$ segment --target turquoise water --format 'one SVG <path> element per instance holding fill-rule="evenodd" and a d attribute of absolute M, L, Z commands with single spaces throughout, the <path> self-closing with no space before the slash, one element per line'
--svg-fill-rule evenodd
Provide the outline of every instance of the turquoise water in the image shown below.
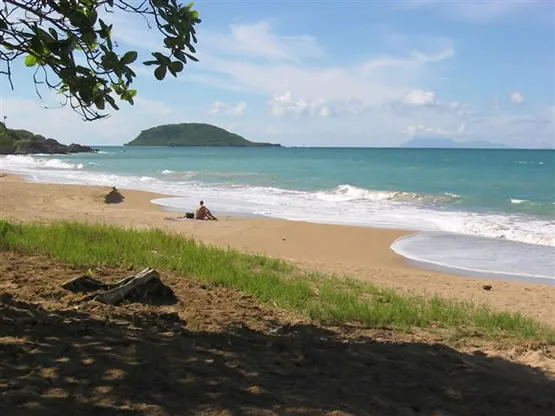
<path fill-rule="evenodd" d="M 400 228 L 412 230 L 455 233 L 462 236 L 485 237 L 555 247 L 555 150 L 394 149 L 316 148 L 161 148 L 101 147 L 102 153 L 51 157 L 37 156 L 8 156 L 0 159 L 0 168 L 25 174 L 37 181 L 96 184 L 155 191 L 176 197 L 162 199 L 155 202 L 177 210 L 191 210 L 202 197 L 215 212 L 248 215 L 259 215 L 306 221 Z M 541 262 L 546 270 L 555 268 L 555 252 L 552 258 L 543 251 Z"/>
<path fill-rule="evenodd" d="M 72 158 L 77 164 L 101 159 L 99 164 L 86 167 L 93 171 L 107 171 L 118 174 L 160 177 L 163 170 L 172 170 L 172 179 L 183 179 L 216 184 L 241 184 L 307 191 L 331 190 L 342 184 L 369 190 L 407 192 L 438 197 L 443 202 L 483 210 L 499 210 L 553 216 L 555 212 L 554 202 L 555 174 L 555 152 L 550 150 L 459 150 L 427 149 L 343 149 L 273 148 L 264 149 L 166 148 L 101 148 L 110 155 L 95 158 L 79 156 Z M 461 196 L 453 199 L 444 198 L 448 193 Z"/>

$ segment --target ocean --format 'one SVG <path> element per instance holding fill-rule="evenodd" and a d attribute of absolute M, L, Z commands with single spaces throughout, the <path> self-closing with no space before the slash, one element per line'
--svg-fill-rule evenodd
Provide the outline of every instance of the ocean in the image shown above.
<path fill-rule="evenodd" d="M 540 278 L 555 283 L 555 151 L 548 150 L 318 148 L 191 148 L 101 147 L 98 154 L 11 156 L 0 156 L 0 170 L 22 174 L 37 182 L 92 184 L 158 192 L 173 196 L 152 201 L 171 211 L 192 211 L 202 198 L 217 215 L 261 216 L 314 222 L 403 229 L 421 232 L 395 242 L 392 249 L 411 260 L 468 274 L 483 274 L 505 278 Z"/>

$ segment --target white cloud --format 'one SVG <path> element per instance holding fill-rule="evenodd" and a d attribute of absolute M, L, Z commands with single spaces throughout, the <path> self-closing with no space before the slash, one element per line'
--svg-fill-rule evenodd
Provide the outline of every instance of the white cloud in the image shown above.
<path fill-rule="evenodd" d="M 216 101 L 214 102 L 213 102 L 209 111 L 210 114 L 216 114 L 227 108 L 227 105 L 224 103 L 220 101 Z"/>
<path fill-rule="evenodd" d="M 433 106 L 437 104 L 437 100 L 434 91 L 416 90 L 412 90 L 407 93 L 403 99 L 403 103 L 408 105 L 417 106 Z"/>
<path fill-rule="evenodd" d="M 523 95 L 519 92 L 512 92 L 510 96 L 510 100 L 513 104 L 518 105 L 522 104 L 524 103 L 524 99 Z"/>
<path fill-rule="evenodd" d="M 444 48 L 436 52 L 427 54 L 419 51 L 411 51 L 406 57 L 383 57 L 374 59 L 363 65 L 363 69 L 370 70 L 393 68 L 412 68 L 431 63 L 439 62 L 451 58 L 455 55 L 455 51 L 450 45 L 446 45 Z"/>
<path fill-rule="evenodd" d="M 235 115 L 239 115 L 244 114 L 247 108 L 247 102 L 239 102 L 236 106 L 231 106 L 223 102 L 219 101 L 213 102 L 209 111 L 209 114 L 220 114 Z"/>
<path fill-rule="evenodd" d="M 235 106 L 230 108 L 229 110 L 229 114 L 235 115 L 239 115 L 245 113 L 247 107 L 247 103 L 245 102 L 240 102 Z"/>
<path fill-rule="evenodd" d="M 423 66 L 435 61 L 428 61 L 419 55 L 398 60 L 392 59 L 386 64 L 382 58 L 374 60 L 369 60 L 364 63 L 341 67 L 305 67 L 301 65 L 254 63 L 243 60 L 227 60 L 211 57 L 203 59 L 204 67 L 212 73 L 219 73 L 228 84 L 234 88 L 241 87 L 245 90 L 255 93 L 272 95 L 284 91 L 289 91 L 296 96 L 311 100 L 322 98 L 329 101 L 338 100 L 359 100 L 369 105 L 376 105 L 400 99 L 411 89 L 410 84 L 418 82 L 419 72 Z M 444 54 L 446 60 L 451 54 Z"/>
<path fill-rule="evenodd" d="M 342 63 L 326 55 L 323 47 L 313 38 L 305 34 L 282 36 L 274 33 L 269 23 L 261 22 L 250 25 L 232 25 L 227 33 L 217 33 L 206 31 L 202 33 L 203 46 L 199 53 L 200 63 L 194 65 L 194 73 L 188 74 L 183 79 L 191 79 L 209 86 L 272 96 L 290 91 L 293 96 L 300 97 L 308 103 L 318 100 L 333 101 L 347 101 L 358 100 L 368 105 L 377 105 L 400 99 L 420 81 L 423 72 L 429 70 L 454 56 L 455 52 L 450 40 L 443 38 L 434 39 L 429 37 L 418 45 L 413 45 L 406 53 L 392 54 L 382 54 L 372 57 L 363 57 L 359 61 Z M 318 59 L 318 66 L 310 62 Z"/>
<path fill-rule="evenodd" d="M 269 104 L 271 110 L 271 114 L 275 116 L 281 116 L 290 115 L 301 116 L 319 114 L 323 107 L 322 107 L 326 102 L 322 100 L 309 100 L 302 98 L 294 99 L 290 91 L 288 91 L 281 95 L 274 95 Z"/>
<path fill-rule="evenodd" d="M 202 39 L 204 48 L 214 51 L 218 51 L 221 56 L 227 55 L 254 58 L 263 58 L 273 60 L 280 60 L 297 62 L 307 58 L 318 58 L 324 56 L 324 50 L 313 37 L 306 35 L 280 36 L 274 33 L 269 22 L 262 21 L 251 24 L 239 25 L 235 24 L 230 26 L 230 33 L 224 34 L 200 29 L 199 35 Z"/>
<path fill-rule="evenodd" d="M 319 111 L 319 115 L 323 117 L 327 117 L 330 116 L 330 108 L 326 105 L 325 105 L 321 107 Z"/>
<path fill-rule="evenodd" d="M 304 34 L 281 35 L 276 33 L 268 21 L 260 21 L 252 24 L 231 24 L 226 32 L 218 32 L 199 28 L 199 38 L 203 42 L 198 54 L 200 61 L 187 70 L 182 79 L 213 87 L 270 96 L 289 91 L 295 96 L 311 102 L 320 99 L 327 101 L 348 101 L 357 100 L 369 105 L 377 105 L 401 99 L 406 93 L 417 86 L 424 71 L 433 70 L 433 66 L 448 60 L 454 56 L 455 51 L 451 41 L 445 38 L 420 37 L 418 41 L 406 39 L 406 53 L 386 54 L 363 58 L 359 61 L 341 64 L 327 55 L 325 49 L 311 36 Z M 144 23 L 127 21 L 119 16 L 117 37 L 121 40 L 131 44 L 153 48 L 157 45 L 157 35 L 153 32 L 150 37 L 144 38 Z M 317 59 L 318 65 L 310 64 Z M 138 36 L 142 30 L 143 36 Z"/>
<path fill-rule="evenodd" d="M 467 130 L 465 121 L 455 129 L 451 129 L 438 127 L 433 127 L 421 125 L 410 125 L 400 131 L 405 134 L 411 137 L 433 137 L 452 138 L 452 137 L 468 135 L 469 133 Z"/>

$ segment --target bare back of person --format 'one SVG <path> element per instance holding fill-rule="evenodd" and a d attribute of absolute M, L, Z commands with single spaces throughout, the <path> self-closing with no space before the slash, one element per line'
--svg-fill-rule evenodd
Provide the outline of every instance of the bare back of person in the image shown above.
<path fill-rule="evenodd" d="M 197 209 L 195 214 L 195 218 L 199 220 L 218 220 L 204 204 L 204 201 L 200 201 L 199 207 Z"/>

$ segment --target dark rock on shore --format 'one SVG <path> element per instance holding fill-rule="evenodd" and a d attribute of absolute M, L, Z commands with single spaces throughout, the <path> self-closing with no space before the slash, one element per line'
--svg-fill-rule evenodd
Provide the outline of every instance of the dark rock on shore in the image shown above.
<path fill-rule="evenodd" d="M 58 154 L 81 153 L 91 153 L 99 151 L 90 147 L 78 144 L 65 145 L 60 143 L 54 139 L 45 137 L 26 130 L 7 129 L 4 123 L 0 122 L 0 155 L 19 154 Z"/>
<path fill-rule="evenodd" d="M 68 146 L 68 152 L 71 153 L 83 153 L 98 152 L 98 149 L 94 149 L 88 146 L 73 143 Z"/>

